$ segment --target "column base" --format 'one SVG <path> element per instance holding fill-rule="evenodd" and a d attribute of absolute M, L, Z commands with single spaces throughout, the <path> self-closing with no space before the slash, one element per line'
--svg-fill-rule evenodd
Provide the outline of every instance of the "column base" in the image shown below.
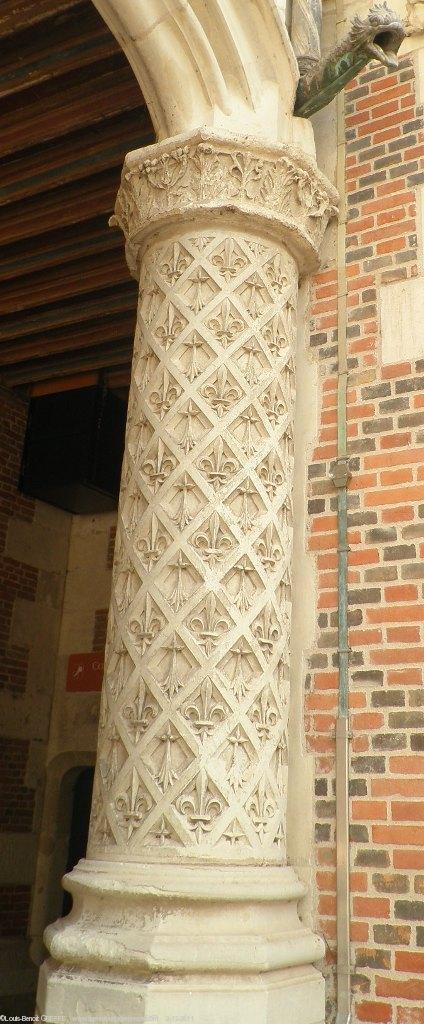
<path fill-rule="evenodd" d="M 312 964 L 323 956 L 323 943 L 299 922 L 296 903 L 305 891 L 290 867 L 245 866 L 109 864 L 103 861 L 82 861 L 65 880 L 65 886 L 72 892 L 74 904 L 69 916 L 46 929 L 46 942 L 53 957 L 41 968 L 37 1002 L 38 1013 L 51 1024 L 84 1024 L 89 1021 L 145 1024 L 282 1024 L 324 1024 L 324 980 Z"/>

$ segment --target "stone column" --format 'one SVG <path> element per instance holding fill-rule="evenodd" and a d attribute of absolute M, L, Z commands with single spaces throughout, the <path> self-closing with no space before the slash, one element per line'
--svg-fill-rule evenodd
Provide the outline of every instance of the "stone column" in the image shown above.
<path fill-rule="evenodd" d="M 323 980 L 311 964 L 322 956 L 322 943 L 300 923 L 296 903 L 305 891 L 286 861 L 287 728 L 289 691 L 293 444 L 297 273 L 315 265 L 317 248 L 334 206 L 334 195 L 308 159 L 284 146 L 264 148 L 253 140 L 199 133 L 128 154 L 114 218 L 125 233 L 129 266 L 141 281 L 119 512 L 95 786 L 88 855 L 63 882 L 75 901 L 70 916 L 47 929 L 47 943 L 53 958 L 43 967 L 38 1004 L 49 1021 L 144 1020 L 146 1016 L 204 1024 L 324 1022 Z"/>

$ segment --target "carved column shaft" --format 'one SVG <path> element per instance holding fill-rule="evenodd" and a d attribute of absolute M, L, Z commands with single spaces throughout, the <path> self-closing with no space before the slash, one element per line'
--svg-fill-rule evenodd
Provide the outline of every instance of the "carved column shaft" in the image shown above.
<path fill-rule="evenodd" d="M 151 242 L 141 258 L 140 298 L 118 528 L 90 855 L 147 860 L 180 857 L 280 861 L 284 857 L 291 571 L 295 312 L 298 268 L 286 249 L 227 224 L 224 229 L 211 223 L 200 230 L 178 226 L 167 239 Z"/>
<path fill-rule="evenodd" d="M 111 1001 L 125 993 L 127 1012 L 137 1005 L 162 1013 L 173 990 L 172 1005 L 192 1010 L 194 1022 L 215 1020 L 223 1005 L 230 1021 L 237 1010 L 237 991 L 257 991 L 247 1020 L 280 1020 L 282 992 L 307 982 L 306 1002 L 322 985 L 310 964 L 321 955 L 321 944 L 299 923 L 295 903 L 304 890 L 285 863 L 291 587 L 293 437 L 296 315 L 298 268 L 313 265 L 315 250 L 333 208 L 334 196 L 305 159 L 282 148 L 268 149 L 198 133 L 180 145 L 158 146 L 127 156 L 115 216 L 125 233 L 130 266 L 141 282 L 118 522 L 97 765 L 88 856 L 65 881 L 76 903 L 72 918 L 47 929 L 52 956 L 75 969 L 65 997 L 80 1018 L 75 992 L 83 990 L 82 1010 L 90 1009 L 90 985 L 110 985 Z M 54 996 L 55 966 L 44 971 L 45 1004 L 59 1008 Z M 222 993 L 211 997 L 210 1018 L 205 1015 L 202 991 Z M 130 989 L 119 991 L 121 971 L 131 972 Z M 302 1024 L 309 1020 L 300 994 Z M 270 990 L 267 972 L 274 972 Z"/>

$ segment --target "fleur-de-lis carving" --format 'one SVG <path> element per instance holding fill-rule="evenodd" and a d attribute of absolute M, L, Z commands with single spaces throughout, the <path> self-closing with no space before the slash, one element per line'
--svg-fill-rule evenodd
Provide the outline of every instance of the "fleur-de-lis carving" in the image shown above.
<path fill-rule="evenodd" d="M 194 731 L 202 742 L 211 735 L 217 725 L 225 719 L 226 715 L 224 705 L 219 703 L 213 695 L 213 685 L 211 679 L 208 677 L 203 680 L 197 700 L 186 704 L 184 710 L 184 715 L 190 722 Z"/>
<path fill-rule="evenodd" d="M 153 805 L 152 799 L 142 785 L 135 768 L 132 769 L 131 782 L 126 792 L 115 799 L 115 807 L 119 817 L 127 832 L 127 839 L 130 839 L 134 831 L 139 828 L 145 818 Z"/>
<path fill-rule="evenodd" d="M 219 308 L 210 319 L 207 325 L 209 330 L 225 349 L 226 349 L 245 328 L 245 324 L 238 313 L 234 311 L 228 299 L 224 299 Z"/>
<path fill-rule="evenodd" d="M 187 322 L 177 311 L 174 306 L 170 303 L 167 310 L 165 321 L 155 329 L 155 334 L 163 347 L 167 351 L 176 340 L 185 326 Z"/>
<path fill-rule="evenodd" d="M 177 507 L 174 515 L 170 515 L 172 519 L 179 527 L 181 531 L 193 520 L 193 514 L 190 505 L 190 495 L 196 491 L 196 486 L 188 474 L 184 474 L 183 478 L 176 484 L 176 490 L 179 496 Z"/>
<path fill-rule="evenodd" d="M 287 326 L 280 313 L 271 319 L 264 329 L 263 334 L 264 339 L 274 358 L 277 359 L 282 355 L 283 351 L 288 349 L 288 331 Z"/>
<path fill-rule="evenodd" d="M 214 513 L 204 527 L 195 534 L 192 541 L 193 546 L 202 556 L 205 561 L 213 567 L 226 557 L 234 546 L 234 538 L 226 531 L 222 529 L 221 521 L 218 513 Z"/>
<path fill-rule="evenodd" d="M 148 536 L 141 537 L 136 541 L 135 548 L 145 569 L 150 572 L 167 548 L 167 538 L 164 532 L 160 528 L 157 518 L 153 513 L 151 520 Z"/>
<path fill-rule="evenodd" d="M 254 828 L 260 842 L 264 842 L 268 832 L 271 831 L 273 820 L 278 809 L 275 799 L 268 787 L 266 779 L 262 777 L 256 790 L 247 805 L 246 809 L 252 822 Z"/>
<path fill-rule="evenodd" d="M 167 370 L 165 369 L 159 389 L 152 392 L 149 397 L 148 401 L 154 412 L 162 419 L 171 408 L 182 392 L 181 387 L 171 380 Z"/>
<path fill-rule="evenodd" d="M 177 810 L 185 817 L 187 826 L 196 836 L 197 842 L 201 842 L 207 833 L 211 831 L 218 815 L 222 812 L 224 805 L 223 800 L 211 791 L 206 771 L 202 769 L 196 777 L 194 789 L 188 794 L 183 793 L 177 803 Z"/>
<path fill-rule="evenodd" d="M 223 637 L 228 631 L 230 627 L 230 620 L 220 612 L 217 603 L 214 593 L 209 593 L 206 599 L 204 608 L 199 611 L 191 620 L 189 625 L 192 632 L 196 635 L 198 642 L 204 649 L 207 656 L 211 655 L 215 647 L 219 644 Z"/>
<path fill-rule="evenodd" d="M 218 252 L 213 255 L 211 262 L 218 270 L 227 282 L 232 280 L 247 264 L 247 260 L 236 245 L 233 237 L 226 237 L 224 244 Z"/>
<path fill-rule="evenodd" d="M 255 549 L 266 571 L 274 571 L 278 564 L 282 560 L 283 552 L 278 536 L 272 523 L 270 523 L 265 532 L 258 540 L 255 544 Z"/>
<path fill-rule="evenodd" d="M 260 400 L 262 405 L 265 410 L 270 421 L 274 428 L 278 423 L 287 413 L 287 407 L 279 390 L 277 382 L 274 382 L 270 389 L 263 394 Z"/>
<path fill-rule="evenodd" d="M 252 631 L 259 644 L 264 657 L 268 660 L 271 658 L 273 651 L 275 645 L 281 636 L 281 629 L 276 619 L 271 605 L 266 605 L 253 625 Z"/>
<path fill-rule="evenodd" d="M 149 593 L 145 598 L 144 605 L 140 617 L 131 621 L 129 627 L 129 631 L 133 641 L 143 655 L 157 637 L 164 623 L 163 617 L 153 607 Z"/>
<path fill-rule="evenodd" d="M 275 701 L 273 700 L 270 688 L 266 687 L 261 693 L 248 714 L 255 727 L 259 737 L 263 742 L 268 740 L 278 721 L 278 716 Z"/>
<path fill-rule="evenodd" d="M 241 396 L 241 391 L 239 387 L 231 383 L 228 377 L 227 367 L 221 365 L 217 372 L 215 381 L 205 383 L 201 389 L 201 393 L 218 417 L 222 417 L 234 404 L 238 402 Z"/>
<path fill-rule="evenodd" d="M 265 271 L 267 278 L 275 292 L 279 294 L 283 293 L 290 284 L 289 278 L 286 272 L 281 254 L 277 253 L 272 260 L 267 263 L 265 267 Z"/>
<path fill-rule="evenodd" d="M 176 460 L 167 449 L 159 437 L 156 448 L 149 457 L 144 462 L 141 467 L 141 472 L 154 492 L 157 492 L 176 466 Z"/>
<path fill-rule="evenodd" d="M 284 477 L 280 467 L 280 464 L 275 452 L 271 451 L 266 459 L 261 465 L 258 470 L 259 477 L 270 497 L 274 498 L 277 492 L 284 485 Z"/>
<path fill-rule="evenodd" d="M 172 732 L 171 722 L 168 722 L 165 732 L 160 736 L 160 741 L 164 746 L 163 754 L 159 768 L 156 777 L 159 785 L 164 792 L 169 788 L 178 777 L 179 772 L 175 770 L 172 761 L 172 749 L 178 735 Z"/>
<path fill-rule="evenodd" d="M 223 441 L 220 436 L 214 443 L 212 450 L 209 455 L 202 457 L 199 461 L 199 469 L 207 478 L 214 490 L 218 490 L 228 482 L 236 472 L 238 467 L 235 459 L 226 454 Z"/>
<path fill-rule="evenodd" d="M 125 705 L 122 709 L 122 715 L 127 722 L 132 732 L 134 744 L 137 744 L 142 736 L 157 716 L 157 709 L 154 705 L 150 694 L 143 680 L 140 680 L 138 686 L 136 695 L 132 703 Z"/>
<path fill-rule="evenodd" d="M 178 243 L 174 241 L 168 258 L 163 261 L 160 268 L 162 274 L 171 285 L 175 285 L 179 278 L 190 265 L 191 259 L 187 251 Z"/>

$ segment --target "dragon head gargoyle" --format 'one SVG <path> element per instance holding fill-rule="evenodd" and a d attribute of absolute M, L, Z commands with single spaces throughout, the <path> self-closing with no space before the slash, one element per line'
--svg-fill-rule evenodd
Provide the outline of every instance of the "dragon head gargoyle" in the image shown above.
<path fill-rule="evenodd" d="M 369 55 L 369 59 L 375 59 L 390 69 L 395 69 L 398 65 L 397 53 L 405 35 L 405 29 L 398 16 L 388 8 L 387 3 L 377 4 L 371 8 L 366 19 L 361 19 L 357 14 L 352 23 L 351 35 L 352 41 L 355 37 L 355 48 L 363 51 Z"/>
<path fill-rule="evenodd" d="M 295 115 L 306 117 L 328 104 L 341 89 L 352 79 L 372 60 L 377 60 L 389 69 L 396 69 L 398 65 L 397 53 L 405 35 L 405 29 L 397 14 L 390 9 L 386 3 L 373 5 L 366 17 L 355 16 L 347 36 L 330 54 L 300 75 L 295 106 Z"/>

